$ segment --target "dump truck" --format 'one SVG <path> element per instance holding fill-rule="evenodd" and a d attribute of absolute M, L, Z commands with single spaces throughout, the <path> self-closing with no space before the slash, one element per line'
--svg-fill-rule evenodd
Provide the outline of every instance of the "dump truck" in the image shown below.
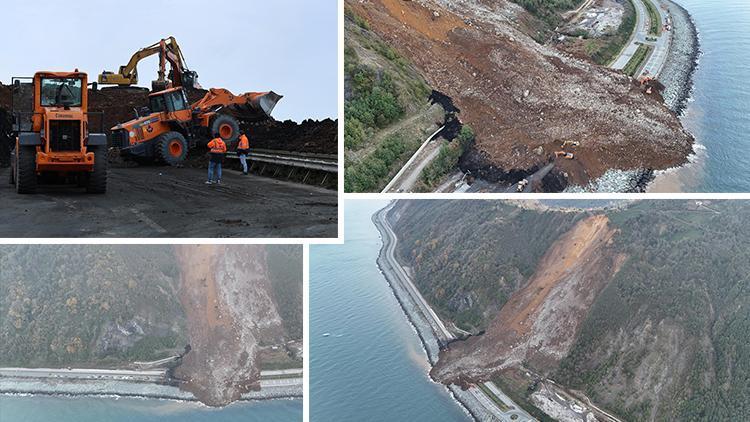
<path fill-rule="evenodd" d="M 92 193 L 106 193 L 108 172 L 107 151 L 107 136 L 102 133 L 89 133 L 89 122 L 91 117 L 103 118 L 103 113 L 90 113 L 88 109 L 87 74 L 76 70 L 72 72 L 36 72 L 33 78 L 13 77 L 11 86 L 13 91 L 11 109 L 13 134 L 15 138 L 15 148 L 11 163 L 10 181 L 14 184 L 18 193 L 34 193 L 39 183 L 75 183 Z M 14 100 L 17 95 L 22 96 L 21 101 Z M 31 78 L 31 83 L 21 83 Z"/>
<path fill-rule="evenodd" d="M 105 85 L 116 85 L 122 87 L 134 86 L 138 84 L 138 77 L 137 66 L 140 61 L 155 54 L 159 54 L 159 61 L 158 78 L 152 82 L 152 90 L 159 91 L 174 87 L 187 86 L 200 89 L 197 79 L 197 73 L 188 69 L 184 56 L 175 38 L 171 36 L 144 48 L 140 49 L 132 55 L 127 64 L 120 66 L 118 72 L 104 71 L 98 76 L 98 84 Z M 171 68 L 169 76 L 165 68 L 168 61 Z"/>
<path fill-rule="evenodd" d="M 189 150 L 198 145 L 205 145 L 211 138 L 220 137 L 229 146 L 235 144 L 239 136 L 240 121 L 254 123 L 270 120 L 272 111 L 282 96 L 272 92 L 251 92 L 236 96 L 226 89 L 212 88 L 197 102 L 189 105 L 187 94 L 182 86 L 148 94 L 149 106 L 143 116 L 137 110 L 135 119 L 117 125 L 112 128 L 112 146 L 119 148 L 121 156 L 139 161 L 159 161 L 175 166 L 181 164 L 186 158 Z"/>

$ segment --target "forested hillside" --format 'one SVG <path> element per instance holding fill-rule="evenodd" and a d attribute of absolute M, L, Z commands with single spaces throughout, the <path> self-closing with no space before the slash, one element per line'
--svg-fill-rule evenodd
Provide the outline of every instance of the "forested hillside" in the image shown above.
<path fill-rule="evenodd" d="M 189 342 L 185 309 L 181 301 L 181 270 L 173 246 L 87 245 L 0 245 L 0 366 L 44 367 L 60 367 L 74 364 L 78 366 L 116 366 L 136 360 L 152 360 L 180 353 Z M 302 248 L 297 245 L 267 246 L 269 294 L 278 313 L 285 332 L 283 339 L 267 339 L 272 341 L 302 340 Z"/>
<path fill-rule="evenodd" d="M 520 287 L 534 271 L 536 264 L 546 250 L 550 242 L 569 229 L 580 216 L 575 214 L 524 209 L 499 201 L 400 201 L 390 215 L 401 215 L 394 226 L 399 238 L 399 250 L 401 262 L 413 268 L 418 287 L 442 317 L 455 321 L 462 329 L 478 331 L 484 329 L 512 293 Z"/>
<path fill-rule="evenodd" d="M 59 366 L 71 363 L 90 364 L 113 363 L 127 360 L 157 358 L 185 346 L 183 311 L 175 294 L 178 270 L 171 246 L 136 247 L 105 245 L 24 245 L 20 246 L 0 246 L 0 365 L 39 366 L 48 365 Z"/>
<path fill-rule="evenodd" d="M 461 373 L 472 379 L 496 379 L 520 402 L 528 404 L 537 384 L 521 374 L 530 371 L 555 381 L 569 389 L 582 391 L 596 404 L 628 421 L 672 421 L 747 420 L 750 415 L 750 232 L 750 203 L 746 201 L 660 201 L 637 201 L 620 208 L 573 212 L 528 210 L 493 201 L 401 201 L 391 214 L 399 238 L 402 261 L 413 267 L 418 287 L 444 319 L 457 321 L 465 326 L 488 327 L 487 334 L 450 345 L 452 350 L 441 355 L 435 376 L 452 378 Z M 612 235 L 606 246 L 593 249 L 607 258 L 586 258 L 581 267 L 572 267 L 555 276 L 554 258 L 565 260 L 568 251 L 558 242 L 555 254 L 547 250 L 579 221 L 592 216 L 605 220 Z M 545 279 L 564 288 L 588 281 L 604 286 L 593 291 L 552 290 L 543 296 L 524 288 L 530 279 Z M 575 323 L 559 325 L 552 319 L 534 323 L 534 317 L 581 307 L 586 304 Z M 501 306 L 506 303 L 524 304 L 522 295 L 538 300 L 515 316 Z M 528 320 L 533 323 L 519 326 L 529 337 L 509 331 L 507 322 Z M 551 348 L 562 353 L 552 360 L 541 349 Z M 536 271 L 543 255 L 546 263 L 542 275 Z M 492 361 L 506 352 L 510 363 Z M 519 357 L 520 347 L 529 344 L 527 355 Z M 568 243 L 571 249 L 582 247 L 579 243 Z M 519 371 L 513 377 L 506 371 Z"/>

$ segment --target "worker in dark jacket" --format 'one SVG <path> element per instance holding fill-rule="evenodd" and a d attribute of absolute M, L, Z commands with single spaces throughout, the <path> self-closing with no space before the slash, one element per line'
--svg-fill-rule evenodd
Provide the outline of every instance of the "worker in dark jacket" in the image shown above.
<path fill-rule="evenodd" d="M 249 141 L 245 133 L 246 132 L 241 132 L 237 148 L 237 152 L 238 156 L 243 168 L 243 174 L 246 175 L 248 174 L 247 157 L 248 152 L 249 154 Z"/>
<path fill-rule="evenodd" d="M 205 183 L 210 185 L 214 183 L 219 184 L 221 183 L 221 176 L 222 168 L 221 170 L 222 161 L 227 151 L 225 142 L 220 137 L 216 137 L 208 143 L 209 153 L 208 179 Z"/>

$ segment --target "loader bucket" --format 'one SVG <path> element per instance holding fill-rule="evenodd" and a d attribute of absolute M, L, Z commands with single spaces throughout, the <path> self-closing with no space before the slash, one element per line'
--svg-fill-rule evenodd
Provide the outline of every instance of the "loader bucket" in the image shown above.
<path fill-rule="evenodd" d="M 230 104 L 229 108 L 236 117 L 246 121 L 261 121 L 271 119 L 271 114 L 277 103 L 283 96 L 272 91 L 259 93 L 248 93 L 243 95 L 247 100 L 243 103 Z"/>

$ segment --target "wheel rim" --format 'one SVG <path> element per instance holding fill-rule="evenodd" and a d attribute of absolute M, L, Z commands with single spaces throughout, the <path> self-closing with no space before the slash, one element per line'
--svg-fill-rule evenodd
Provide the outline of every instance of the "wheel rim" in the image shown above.
<path fill-rule="evenodd" d="M 172 157 L 179 157 L 181 156 L 183 151 L 183 147 L 182 143 L 178 140 L 171 140 L 168 146 L 169 152 Z"/>
<path fill-rule="evenodd" d="M 232 135 L 233 129 L 231 125 L 225 123 L 225 124 L 220 125 L 219 131 L 219 135 L 224 139 L 229 139 Z"/>

